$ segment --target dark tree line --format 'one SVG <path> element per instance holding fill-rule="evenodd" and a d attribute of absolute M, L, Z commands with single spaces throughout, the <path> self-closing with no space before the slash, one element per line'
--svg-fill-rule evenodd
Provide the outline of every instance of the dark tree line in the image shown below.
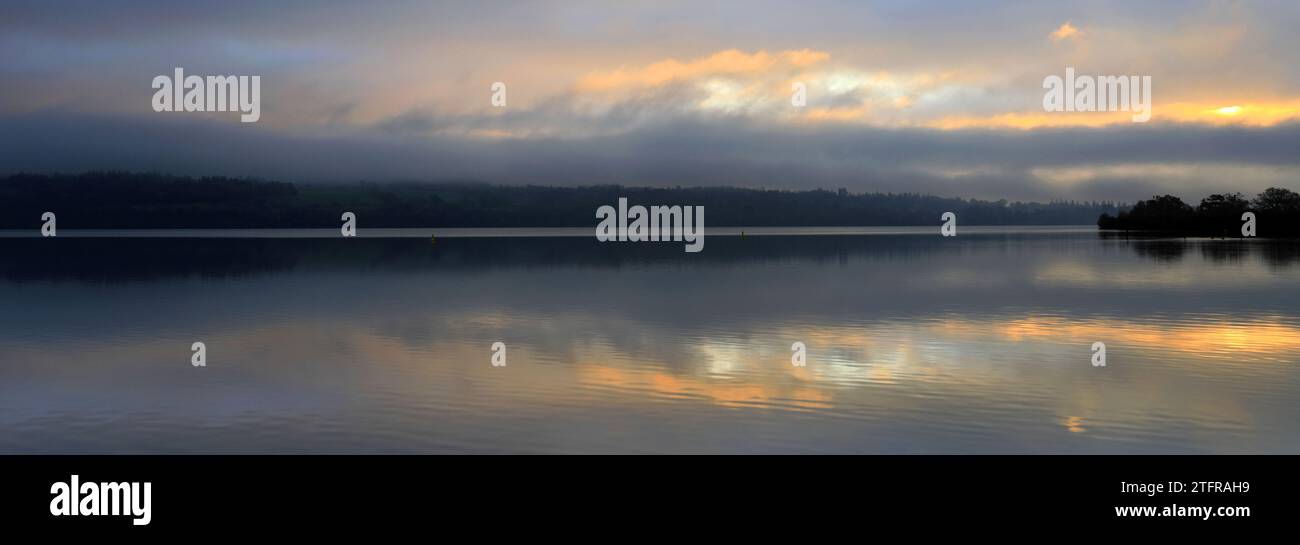
<path fill-rule="evenodd" d="M 550 186 L 503 186 L 478 183 L 409 183 L 295 184 L 248 179 L 202 178 L 119 172 L 93 172 L 76 175 L 16 174 L 0 180 L 0 229 L 33 229 L 44 210 L 57 213 L 59 228 L 261 228 L 338 227 L 342 211 L 356 212 L 360 227 L 591 227 L 596 223 L 595 210 L 602 205 L 615 205 L 619 197 L 627 197 L 631 205 L 704 205 L 706 226 L 823 226 L 938 225 L 943 212 L 956 212 L 960 225 L 1081 225 L 1090 223 L 1102 213 L 1119 213 L 1118 203 L 1057 201 L 1051 203 L 990 201 L 914 194 L 866 193 L 820 190 L 801 191 L 708 187 L 657 188 L 613 186 L 558 187 Z"/>
<path fill-rule="evenodd" d="M 1205 236 L 1242 237 L 1243 215 L 1247 212 L 1254 212 L 1257 236 L 1300 236 L 1300 194 L 1284 188 L 1269 188 L 1250 201 L 1240 193 L 1216 194 L 1206 197 L 1194 208 L 1171 194 L 1137 202 L 1130 210 L 1121 211 L 1115 216 L 1105 213 L 1099 217 L 1098 227 L 1109 230 L 1144 231 Z"/>

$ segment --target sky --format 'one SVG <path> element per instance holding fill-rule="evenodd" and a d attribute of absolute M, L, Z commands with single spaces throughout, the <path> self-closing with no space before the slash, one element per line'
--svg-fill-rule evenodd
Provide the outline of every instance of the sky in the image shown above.
<path fill-rule="evenodd" d="M 251 176 L 301 182 L 474 180 L 502 184 L 712 186 L 907 192 L 1008 200 L 1133 200 L 1169 192 L 1194 202 L 1209 193 L 1300 186 L 1300 3 L 1289 1 L 1024 2 L 1016 1 L 472 2 L 294 0 L 198 2 L 143 0 L 5 1 L 0 9 L 0 173 L 128 169 L 199 175 Z M 241 124 L 237 112 L 155 112 L 151 81 L 180 67 L 189 75 L 261 75 L 261 120 Z M 1068 66 L 1078 74 L 1152 77 L 1152 119 L 1134 124 L 1130 112 L 1051 112 L 1043 110 L 1044 77 L 1064 76 Z M 495 82 L 506 84 L 505 107 L 492 104 Z M 806 106 L 791 104 L 796 82 L 806 89 Z"/>

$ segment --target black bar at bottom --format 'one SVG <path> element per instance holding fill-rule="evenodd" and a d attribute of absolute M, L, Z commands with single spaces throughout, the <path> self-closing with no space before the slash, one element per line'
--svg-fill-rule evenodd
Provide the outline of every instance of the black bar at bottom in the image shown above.
<path fill-rule="evenodd" d="M 866 531 L 878 525 L 901 525 L 928 532 L 956 522 L 978 535 L 985 529 L 1059 528 L 1063 531 L 1146 529 L 1181 533 L 1226 530 L 1234 532 L 1284 526 L 1294 518 L 1296 474 L 1292 457 L 1266 456 L 887 456 L 865 457 L 616 457 L 234 456 L 2 456 L 6 479 L 0 511 L 6 529 L 27 528 L 45 531 L 88 531 L 110 535 L 204 535 L 258 528 L 321 531 L 349 528 L 432 531 L 447 539 L 454 529 L 491 537 L 499 532 L 556 534 L 589 533 L 613 523 L 624 532 L 673 535 L 695 524 L 733 526 L 746 533 L 788 532 L 803 527 L 820 532 L 830 525 Z M 57 503 L 56 483 L 69 484 L 75 474 L 79 484 L 132 483 L 149 484 L 148 524 L 134 525 L 143 515 L 51 514 L 68 503 Z M 79 492 L 78 511 L 104 499 L 102 489 L 91 503 Z"/>

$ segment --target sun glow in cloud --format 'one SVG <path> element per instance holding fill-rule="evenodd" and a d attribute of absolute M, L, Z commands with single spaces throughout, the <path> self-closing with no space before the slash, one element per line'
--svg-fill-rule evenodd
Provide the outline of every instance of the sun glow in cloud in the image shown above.
<path fill-rule="evenodd" d="M 1216 103 L 1209 100 L 1194 102 L 1173 103 L 1166 106 L 1164 111 L 1157 110 L 1158 115 L 1168 115 L 1171 121 L 1191 123 L 1244 125 L 1249 126 L 1270 126 L 1300 120 L 1300 99 L 1293 98 L 1268 101 L 1235 103 L 1223 107 L 1223 101 Z"/>
<path fill-rule="evenodd" d="M 1269 103 L 1254 103 L 1246 105 L 1217 106 L 1221 101 L 1207 100 L 1200 102 L 1180 102 L 1167 104 L 1155 103 L 1151 123 L 1195 123 L 1213 125 L 1271 126 L 1300 120 L 1300 100 L 1293 99 Z M 1122 126 L 1131 124 L 1131 112 L 1045 112 L 1032 110 L 1024 112 L 1011 112 L 980 116 L 957 115 L 930 120 L 923 120 L 917 125 L 944 130 L 981 128 L 990 129 L 1017 129 L 1026 130 L 1057 127 L 1102 127 L 1115 125 Z"/>

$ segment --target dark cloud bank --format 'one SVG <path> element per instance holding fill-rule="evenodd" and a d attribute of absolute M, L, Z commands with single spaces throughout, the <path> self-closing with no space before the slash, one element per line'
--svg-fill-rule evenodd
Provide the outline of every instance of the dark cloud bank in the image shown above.
<path fill-rule="evenodd" d="M 1031 130 L 967 130 L 949 131 L 828 126 L 805 129 L 763 124 L 739 118 L 678 120 L 643 126 L 630 132 L 577 139 L 551 138 L 480 140 L 458 137 L 393 135 L 384 126 L 319 134 L 281 134 L 258 126 L 202 120 L 157 119 L 43 112 L 0 119 L 0 174 L 118 169 L 192 175 L 250 176 L 299 182 L 475 180 L 502 184 L 695 186 L 733 186 L 799 189 L 844 187 L 852 191 L 908 192 L 991 199 L 1082 199 L 1133 200 L 1167 192 L 1194 199 L 1216 191 L 1258 192 L 1260 184 L 1296 187 L 1286 177 L 1300 162 L 1300 124 L 1261 128 L 1161 125 Z M 1180 169 L 1184 174 L 1150 179 L 1100 176 L 1066 186 L 1046 183 L 1031 171 L 1044 168 L 1089 168 L 1136 164 L 1248 167 L 1281 174 L 1266 182 L 1217 179 L 1197 168 Z"/>

